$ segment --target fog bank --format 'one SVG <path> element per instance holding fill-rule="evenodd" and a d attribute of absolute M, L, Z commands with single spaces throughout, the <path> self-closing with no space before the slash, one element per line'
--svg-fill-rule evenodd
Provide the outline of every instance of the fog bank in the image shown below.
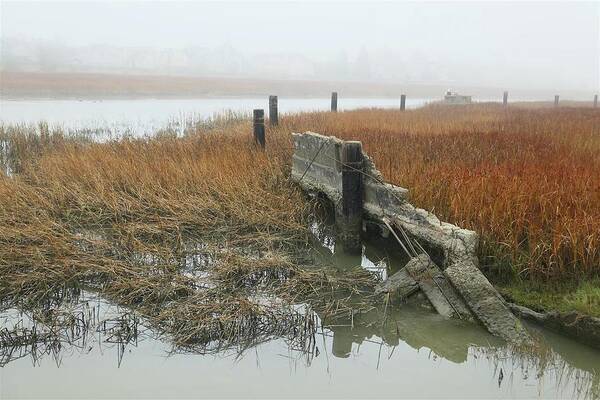
<path fill-rule="evenodd" d="M 485 3 L 297 2 L 98 2 L 21 2 L 1 1 L 1 66 L 3 70 L 53 72 L 96 72 L 274 79 L 379 82 L 457 86 L 473 86 L 541 90 L 570 90 L 596 92 L 600 86 L 600 3 Z"/>

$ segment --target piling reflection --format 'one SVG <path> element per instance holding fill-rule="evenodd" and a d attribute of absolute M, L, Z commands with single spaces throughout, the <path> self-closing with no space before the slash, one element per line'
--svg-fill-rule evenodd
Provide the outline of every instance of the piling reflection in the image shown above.
<path fill-rule="evenodd" d="M 387 317 L 379 310 L 345 319 L 328 320 L 322 321 L 331 336 L 331 352 L 334 357 L 345 359 L 354 356 L 353 352 L 367 344 L 373 344 L 392 349 L 403 343 L 418 351 L 423 350 L 432 352 L 434 359 L 441 358 L 456 364 L 461 364 L 486 361 L 490 364 L 499 388 L 503 385 L 512 385 L 512 380 L 517 373 L 524 381 L 533 376 L 538 382 L 544 377 L 555 383 L 557 391 L 571 398 L 600 398 L 600 352 L 555 334 L 533 326 L 528 327 L 539 341 L 534 348 L 517 348 L 491 335 L 478 326 L 459 321 L 445 319 L 432 311 L 424 309 L 416 302 L 388 312 Z"/>
<path fill-rule="evenodd" d="M 440 357 L 456 363 L 466 362 L 471 346 L 499 347 L 504 343 L 473 324 L 445 319 L 432 311 L 423 308 L 418 304 L 408 304 L 399 309 L 392 310 L 384 317 L 382 310 L 376 310 L 364 315 L 355 315 L 352 321 L 348 320 L 342 321 L 338 320 L 330 325 L 325 321 L 325 326 L 333 332 L 333 352 L 334 356 L 345 358 L 350 355 L 353 345 L 360 345 L 365 341 L 376 339 L 387 346 L 397 346 L 401 341 L 409 345 L 416 350 L 425 348 L 431 350 Z"/>

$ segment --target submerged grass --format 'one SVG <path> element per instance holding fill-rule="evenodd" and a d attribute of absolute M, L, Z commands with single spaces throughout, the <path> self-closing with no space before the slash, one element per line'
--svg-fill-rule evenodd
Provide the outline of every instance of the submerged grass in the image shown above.
<path fill-rule="evenodd" d="M 338 273 L 334 269 L 311 265 L 308 255 L 310 240 L 309 221 L 317 205 L 307 200 L 298 188 L 289 182 L 287 160 L 291 151 L 284 135 L 270 137 L 273 144 L 280 140 L 287 152 L 262 152 L 253 145 L 247 124 L 200 124 L 194 133 L 182 138 L 165 135 L 148 139 L 128 139 L 99 143 L 58 133 L 43 135 L 29 131 L 19 138 L 9 129 L 1 132 L 10 152 L 7 157 L 16 172 L 0 176 L 0 296 L 5 307 L 25 308 L 51 301 L 72 287 L 98 292 L 106 299 L 135 310 L 155 328 L 171 338 L 179 346 L 189 346 L 206 351 L 281 336 L 301 336 L 315 309 L 325 316 L 372 305 L 368 296 L 359 303 L 349 299 L 354 292 L 370 292 L 377 279 L 372 274 L 360 269 Z M 308 304 L 308 311 L 299 312 L 297 304 Z"/>

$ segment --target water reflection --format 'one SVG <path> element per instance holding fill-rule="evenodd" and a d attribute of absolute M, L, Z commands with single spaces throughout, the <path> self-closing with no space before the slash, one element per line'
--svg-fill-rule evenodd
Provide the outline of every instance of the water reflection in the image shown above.
<path fill-rule="evenodd" d="M 34 366 L 39 366 L 42 359 L 49 356 L 59 368 L 64 358 L 88 353 L 98 346 L 104 350 L 115 349 L 117 354 L 117 366 L 120 366 L 127 348 L 131 346 L 137 346 L 138 341 L 151 336 L 149 331 L 140 324 L 140 318 L 133 312 L 111 304 L 90 293 L 82 293 L 77 297 L 61 296 L 61 300 L 55 304 L 39 305 L 33 308 L 25 307 L 0 308 L 0 368 L 20 359 L 28 358 Z"/>
<path fill-rule="evenodd" d="M 149 323 L 130 310 L 109 303 L 91 293 L 74 289 L 48 298 L 47 303 L 34 307 L 13 303 L 0 305 L 0 376 L 3 396 L 57 397 L 74 396 L 113 397 L 286 396 L 437 397 L 568 397 L 597 398 L 600 394 L 600 352 L 534 326 L 528 327 L 540 340 L 539 348 L 526 350 L 513 348 L 476 325 L 458 320 L 448 320 L 433 311 L 424 299 L 414 298 L 402 306 L 389 304 L 360 313 L 353 312 L 333 318 L 321 311 L 306 317 L 308 309 L 304 304 L 297 307 L 298 320 L 312 324 L 305 330 L 286 337 L 286 333 L 294 324 L 255 340 L 226 344 L 218 342 L 181 346 L 164 336 L 160 338 Z M 334 237 L 324 229 L 315 256 L 343 268 L 357 265 L 386 274 L 402 266 L 405 261 L 400 251 L 384 239 L 365 242 L 361 255 L 353 256 L 336 250 Z M 181 260 L 185 273 L 197 273 L 211 263 L 199 246 L 198 256 Z M 108 392 L 106 383 L 100 386 L 96 375 L 87 374 L 88 369 L 98 371 L 104 376 L 110 376 L 111 391 L 118 387 L 135 389 Z M 176 391 L 163 392 L 164 378 L 176 384 Z M 32 379 L 37 383 L 24 389 L 23 382 Z M 201 375 L 201 388 L 195 385 Z M 163 378 L 149 378 L 153 373 Z M 78 382 L 68 387 L 65 382 Z"/>
<path fill-rule="evenodd" d="M 227 350 L 198 358 L 190 348 L 179 348 L 156 336 L 144 326 L 144 322 L 129 311 L 108 304 L 100 299 L 89 297 L 75 307 L 63 305 L 63 310 L 53 309 L 51 317 L 10 308 L 1 313 L 0 353 L 2 362 L 3 389 L 9 395 L 14 392 L 13 382 L 19 382 L 21 376 L 38 375 L 30 366 L 52 376 L 62 376 L 59 371 L 65 367 L 72 379 L 82 379 L 90 387 L 95 386 L 85 378 L 85 368 L 99 368 L 107 374 L 113 368 L 124 367 L 123 376 L 152 387 L 155 383 L 144 380 L 144 371 L 151 365 L 182 384 L 182 393 L 188 393 L 188 386 L 172 376 L 182 365 L 208 365 L 202 378 L 219 381 L 226 365 L 242 374 L 247 374 L 265 382 L 262 394 L 274 393 L 283 383 L 294 385 L 305 380 L 305 374 L 299 372 L 312 370 L 329 377 L 327 381 L 316 380 L 317 389 L 335 382 L 351 387 L 354 381 L 367 383 L 367 378 L 376 380 L 393 373 L 399 385 L 419 384 L 423 372 L 445 392 L 423 387 L 422 392 L 408 392 L 451 397 L 473 394 L 486 397 L 525 396 L 597 398 L 599 393 L 599 377 L 598 352 L 559 336 L 533 327 L 544 339 L 545 345 L 534 353 L 524 353 L 512 348 L 472 324 L 445 319 L 415 303 L 389 311 L 383 324 L 381 310 L 327 321 L 315 331 L 310 346 L 296 349 L 284 340 L 275 338 L 246 349 Z M 271 375 L 256 377 L 252 370 L 281 363 L 282 358 L 288 360 L 288 373 L 279 377 L 281 384 L 271 383 Z M 455 388 L 449 380 L 450 376 L 462 382 L 471 380 L 464 375 L 477 372 L 478 379 L 470 383 L 473 387 Z M 397 384 L 373 388 L 372 397 L 393 393 L 389 388 Z M 68 393 L 59 390 L 60 380 L 50 388 L 50 393 Z M 229 393 L 229 388 L 221 387 L 222 393 L 215 387 L 211 394 Z M 57 320 L 70 322 L 57 329 Z M 251 385 L 245 378 L 239 378 L 239 384 Z M 100 391 L 94 392 L 94 397 L 103 397 L 105 392 Z M 81 371 L 72 369 L 71 365 L 81 365 Z M 305 389 L 298 389 L 300 394 L 310 392 Z"/>
<path fill-rule="evenodd" d="M 336 245 L 336 237 L 335 228 L 331 220 L 326 220 L 325 224 L 321 223 L 312 223 L 311 230 L 315 239 L 313 243 L 313 250 L 316 255 L 315 262 L 326 264 L 332 264 L 342 269 L 350 267 L 359 266 L 378 275 L 382 280 L 386 280 L 387 276 L 396 272 L 404 266 L 409 260 L 396 241 L 391 238 L 384 238 L 377 235 L 369 236 L 363 238 L 363 244 L 361 254 L 346 253 L 341 245 Z"/>
<path fill-rule="evenodd" d="M 599 353 L 539 328 L 531 328 L 542 336 L 545 344 L 534 352 L 524 352 L 512 348 L 475 325 L 443 318 L 431 310 L 422 308 L 419 302 L 409 303 L 401 307 L 392 307 L 385 313 L 380 309 L 333 320 L 317 318 L 308 346 L 296 347 L 291 342 L 274 337 L 245 348 L 224 348 L 219 352 L 199 358 L 192 347 L 176 347 L 165 338 L 157 338 L 135 314 L 84 293 L 85 300 L 51 308 L 47 315 L 10 308 L 1 313 L 0 355 L 4 387 L 10 395 L 21 375 L 32 375 L 31 365 L 50 376 L 62 376 L 58 371 L 66 367 L 71 379 L 83 379 L 86 385 L 91 385 L 83 372 L 87 368 L 99 368 L 106 373 L 113 368 L 122 367 L 124 379 L 143 379 L 143 373 L 131 371 L 152 367 L 159 368 L 172 379 L 179 365 L 206 364 L 203 380 L 219 380 L 225 366 L 264 381 L 264 389 L 256 393 L 274 393 L 282 385 L 271 382 L 270 375 L 257 378 L 251 370 L 282 363 L 277 359 L 288 359 L 289 372 L 280 378 L 286 385 L 305 380 L 303 370 L 329 375 L 330 379 L 351 387 L 354 379 L 365 383 L 366 375 L 375 380 L 397 371 L 396 384 L 411 385 L 411 380 L 424 373 L 442 389 L 438 393 L 427 387 L 420 393 L 453 397 L 470 393 L 495 397 L 503 395 L 558 397 L 562 396 L 596 398 L 599 393 Z M 463 381 L 466 375 L 477 371 L 479 381 L 472 382 L 473 387 L 457 390 L 444 374 L 457 374 L 463 372 L 454 378 Z M 373 397 L 390 392 L 390 387 L 374 388 Z M 59 381 L 50 385 L 50 393 L 61 393 Z M 251 385 L 246 379 L 240 378 L 238 384 Z M 190 383 L 180 383 L 184 394 Z M 71 369 L 71 365 L 81 365 L 81 371 Z M 317 380 L 316 387 L 327 384 Z M 104 392 L 92 392 L 96 398 Z M 308 393 L 304 388 L 297 393 Z M 171 365 L 175 370 L 164 369 Z M 151 388 L 155 383 L 146 382 Z"/>

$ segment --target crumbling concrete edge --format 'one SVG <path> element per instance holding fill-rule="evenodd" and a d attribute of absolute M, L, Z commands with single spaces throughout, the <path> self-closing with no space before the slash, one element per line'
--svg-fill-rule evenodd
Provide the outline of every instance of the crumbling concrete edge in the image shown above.
<path fill-rule="evenodd" d="M 471 311 L 489 332 L 517 345 L 527 344 L 531 343 L 531 338 L 519 319 L 512 313 L 501 296 L 480 270 L 478 264 L 477 251 L 479 240 L 477 233 L 440 220 L 437 216 L 423 209 L 417 208 L 406 201 L 399 205 L 395 202 L 393 207 L 387 207 L 382 200 L 381 206 L 375 206 L 371 203 L 365 203 L 365 212 L 371 219 L 380 220 L 386 217 L 405 230 L 408 235 L 431 248 L 439 250 L 442 254 L 441 267 L 445 275 L 461 296 Z"/>
<path fill-rule="evenodd" d="M 387 218 L 421 243 L 442 253 L 439 265 L 454 288 L 458 291 L 470 310 L 489 332 L 517 345 L 530 344 L 531 338 L 519 319 L 513 314 L 500 295 L 479 269 L 478 265 L 477 250 L 479 239 L 475 232 L 441 221 L 432 213 L 415 207 L 408 202 L 408 190 L 384 182 L 381 174 L 367 155 L 363 153 L 364 189 L 363 210 L 367 217 L 380 221 Z M 292 178 L 306 189 L 324 193 L 335 203 L 341 200 L 340 148 L 344 142 L 334 137 L 308 132 L 302 134 L 292 133 L 295 147 L 292 170 Z M 320 153 L 323 148 L 327 148 L 325 155 Z M 331 147 L 336 148 L 336 152 L 331 153 Z"/>
<path fill-rule="evenodd" d="M 572 338 L 595 348 L 600 349 L 600 318 L 588 316 L 574 311 L 563 313 L 555 311 L 545 312 L 537 312 L 526 307 L 512 303 L 508 303 L 511 310 L 522 318 L 544 327 L 548 329 Z"/>
<path fill-rule="evenodd" d="M 489 332 L 517 345 L 531 344 L 531 338 L 522 323 L 510 310 L 501 296 L 480 270 L 478 266 L 477 249 L 479 239 L 476 233 L 439 220 L 435 215 L 424 210 L 415 207 L 408 203 L 404 203 L 399 211 L 387 216 L 398 226 L 402 227 L 408 235 L 429 246 L 440 250 L 444 256 L 440 266 L 453 287 L 457 290 L 471 311 Z M 380 209 L 369 208 L 365 210 L 370 217 L 378 219 L 385 217 Z"/>

